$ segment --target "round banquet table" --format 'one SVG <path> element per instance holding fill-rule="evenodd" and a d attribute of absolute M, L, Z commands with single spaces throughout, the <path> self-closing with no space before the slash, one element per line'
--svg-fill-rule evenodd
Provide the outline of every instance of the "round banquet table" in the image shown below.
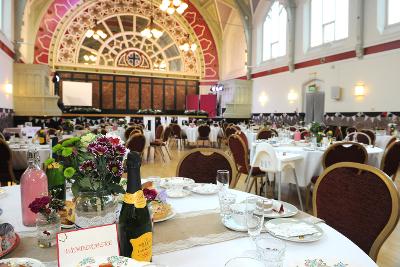
<path fill-rule="evenodd" d="M 187 126 L 182 126 L 182 131 L 186 134 L 188 142 L 193 143 L 197 142 L 198 136 L 199 136 L 198 132 L 198 128 L 197 126 L 193 127 Z M 221 132 L 221 128 L 219 127 L 210 126 L 210 131 L 209 138 L 210 142 L 217 142 L 218 138 L 218 136 Z"/>
<path fill-rule="evenodd" d="M 303 160 L 296 161 L 295 168 L 298 180 L 299 186 L 303 187 L 307 186 L 310 182 L 313 176 L 319 176 L 323 172 L 322 161 L 322 157 L 325 150 L 324 148 L 319 148 L 315 150 L 311 151 L 304 147 L 291 145 L 282 145 L 274 148 L 277 153 L 281 153 L 285 152 L 288 153 L 299 154 L 303 156 Z M 368 153 L 368 164 L 375 167 L 379 168 L 381 160 L 383 153 L 383 149 L 376 147 L 367 146 L 366 149 Z M 288 182 L 294 184 L 295 182 L 292 171 L 290 170 L 282 173 L 282 181 Z M 255 141 L 250 148 L 250 163 L 254 157 L 255 149 L 257 144 Z"/>
<path fill-rule="evenodd" d="M 307 259 L 322 259 L 327 261 L 331 260 L 335 262 L 341 261 L 351 266 L 364 266 L 362 267 L 377 266 L 374 261 L 357 246 L 344 236 L 326 224 L 322 222 L 318 224 L 324 232 L 324 236 L 319 241 L 308 243 L 300 243 L 286 242 L 286 254 L 284 262 L 284 266 L 295 266 Z M 242 255 L 247 250 L 256 249 L 248 237 L 241 237 L 236 239 L 206 245 L 202 244 L 194 247 L 152 256 L 154 262 L 176 267 L 199 267 L 210 266 L 222 267 L 231 258 Z M 3 187 L 6 191 L 5 195 L 0 203 L 0 208 L 3 209 L 3 214 L 0 218 L 0 223 L 7 222 L 12 224 L 21 237 L 28 236 L 33 236 L 37 233 L 35 227 L 26 227 L 22 225 L 20 201 L 20 186 L 11 186 L 9 187 Z M 193 194 L 188 197 L 180 199 L 167 199 L 178 214 L 190 212 L 204 212 L 208 210 L 214 210 L 218 208 L 218 195 L 206 196 Z M 237 201 L 243 201 L 249 194 L 239 191 L 231 190 L 237 197 Z M 45 263 L 49 267 L 57 266 L 56 259 L 57 255 L 54 249 L 54 261 Z"/>
<path fill-rule="evenodd" d="M 10 144 L 10 148 L 12 152 L 12 157 L 13 169 L 17 170 L 21 170 L 26 169 L 28 165 L 27 156 L 28 149 L 27 147 L 21 148 L 17 146 L 11 145 Z M 40 167 L 42 167 L 45 160 L 46 160 L 50 157 L 51 153 L 51 149 L 49 145 L 37 145 L 37 147 L 40 159 Z"/>

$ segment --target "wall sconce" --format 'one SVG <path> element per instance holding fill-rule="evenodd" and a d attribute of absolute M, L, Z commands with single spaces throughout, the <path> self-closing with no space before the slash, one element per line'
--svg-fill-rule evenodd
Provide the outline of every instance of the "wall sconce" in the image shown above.
<path fill-rule="evenodd" d="M 295 90 L 290 90 L 290 92 L 288 94 L 288 99 L 289 103 L 293 103 L 298 99 L 298 95 L 297 92 L 293 91 Z"/>
<path fill-rule="evenodd" d="M 13 93 L 13 85 L 11 84 L 6 84 L 5 87 L 5 93 L 8 95 Z"/>
<path fill-rule="evenodd" d="M 268 101 L 268 97 L 265 92 L 262 92 L 259 97 L 259 101 L 261 105 L 261 106 L 265 106 L 267 101 Z"/>
<path fill-rule="evenodd" d="M 366 95 L 365 94 L 365 87 L 363 83 L 359 83 L 355 86 L 354 91 L 354 95 L 358 97 Z"/>

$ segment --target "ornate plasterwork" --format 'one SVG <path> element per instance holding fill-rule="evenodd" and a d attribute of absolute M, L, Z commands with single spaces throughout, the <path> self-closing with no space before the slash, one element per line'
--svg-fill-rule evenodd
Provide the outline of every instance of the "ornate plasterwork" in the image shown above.
<path fill-rule="evenodd" d="M 88 0 L 84 1 L 74 0 L 63 1 L 55 0 L 49 8 L 49 12 L 42 19 L 35 45 L 35 62 L 57 66 L 79 66 L 82 62 L 82 50 L 98 54 L 95 66 L 109 66 L 108 60 L 114 59 L 112 65 L 116 68 L 120 67 L 115 59 L 121 52 L 129 48 L 135 48 L 142 53 L 150 60 L 149 65 L 151 69 L 163 62 L 167 62 L 165 72 L 170 71 L 174 73 L 183 72 L 189 75 L 195 75 L 200 78 L 209 80 L 218 79 L 218 58 L 215 44 L 210 31 L 198 12 L 192 4 L 182 16 L 170 16 L 156 9 L 158 2 L 154 0 L 155 20 L 158 25 L 165 30 L 165 34 L 171 42 L 162 43 L 153 40 L 149 43 L 138 35 L 139 28 L 129 30 L 125 26 L 122 18 L 132 16 L 133 24 L 140 19 L 149 19 L 151 12 L 150 2 L 143 0 L 102 0 L 98 1 Z M 107 30 L 108 38 L 104 41 L 100 41 L 98 47 L 87 47 L 86 42 L 85 32 L 94 25 L 94 18 Z M 198 43 L 200 49 L 193 54 L 182 54 L 177 47 L 185 38 L 187 31 L 191 34 L 193 40 Z M 120 31 L 111 29 L 109 24 L 113 25 L 115 29 L 119 27 Z M 133 44 L 138 42 L 142 43 L 139 48 Z M 110 44 L 115 48 L 109 49 Z M 109 23 L 112 18 L 115 22 Z"/>

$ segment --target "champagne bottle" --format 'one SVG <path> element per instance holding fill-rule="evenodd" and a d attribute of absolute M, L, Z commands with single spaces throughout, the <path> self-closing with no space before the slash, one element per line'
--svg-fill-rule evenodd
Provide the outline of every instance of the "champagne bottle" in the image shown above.
<path fill-rule="evenodd" d="M 127 188 L 120 214 L 119 221 L 119 232 L 120 252 L 121 256 L 130 257 L 138 261 L 151 261 L 152 255 L 152 224 L 149 211 L 147 205 L 141 186 L 140 170 L 141 160 L 140 155 L 137 153 L 132 151 L 128 154 L 127 161 L 127 169 L 128 177 Z"/>

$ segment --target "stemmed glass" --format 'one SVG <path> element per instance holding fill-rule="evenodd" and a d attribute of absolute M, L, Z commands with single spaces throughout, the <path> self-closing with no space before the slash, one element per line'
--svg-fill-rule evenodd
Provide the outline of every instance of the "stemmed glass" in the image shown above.
<path fill-rule="evenodd" d="M 263 200 L 262 198 L 256 197 L 250 197 L 246 198 L 246 222 L 248 230 L 248 234 L 254 242 L 260 234 L 264 223 L 264 202 L 267 203 L 267 200 Z"/>
<path fill-rule="evenodd" d="M 229 171 L 227 170 L 218 170 L 217 173 L 216 179 L 216 183 L 219 189 L 220 190 L 225 188 L 226 189 L 230 188 L 229 187 Z"/>

